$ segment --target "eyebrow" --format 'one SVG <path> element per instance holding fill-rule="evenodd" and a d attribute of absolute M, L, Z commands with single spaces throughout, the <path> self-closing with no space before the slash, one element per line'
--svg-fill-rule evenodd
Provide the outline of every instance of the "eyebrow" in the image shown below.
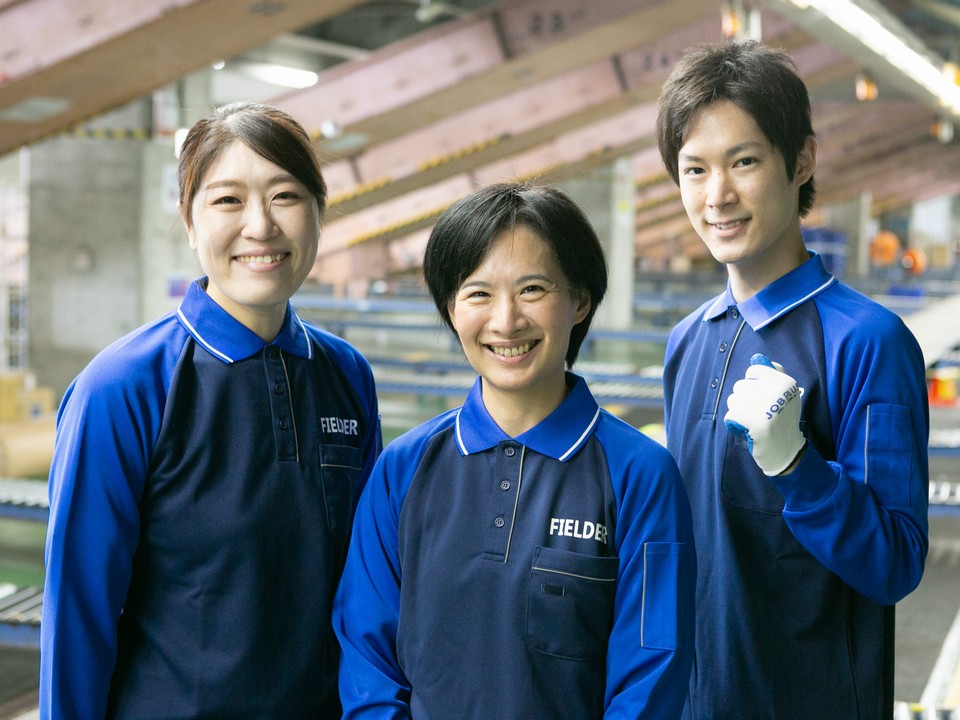
<path fill-rule="evenodd" d="M 517 285 L 522 285 L 534 281 L 540 281 L 549 284 L 558 285 L 557 281 L 547 276 L 539 274 L 528 274 L 521 277 L 512 282 Z M 493 286 L 490 282 L 483 280 L 477 279 L 475 280 L 469 280 L 465 281 L 459 286 L 458 290 L 468 287 L 480 287 L 487 288 Z"/>
<path fill-rule="evenodd" d="M 762 142 L 756 141 L 745 141 L 729 148 L 723 152 L 723 157 L 728 158 L 742 153 L 764 147 Z M 688 153 L 685 153 L 681 151 L 678 156 L 680 160 L 694 161 L 697 162 L 704 160 L 700 156 Z"/>
<path fill-rule="evenodd" d="M 228 179 L 213 181 L 208 184 L 203 186 L 203 190 L 208 190 L 222 188 L 227 188 L 242 187 L 247 184 L 237 179 Z M 284 173 L 269 178 L 268 183 L 269 186 L 291 182 L 298 183 L 299 181 L 292 175 L 288 173 Z"/>

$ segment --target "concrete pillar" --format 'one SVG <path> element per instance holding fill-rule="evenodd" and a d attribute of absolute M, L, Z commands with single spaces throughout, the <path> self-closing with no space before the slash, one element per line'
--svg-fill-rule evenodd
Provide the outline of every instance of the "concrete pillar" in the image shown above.
<path fill-rule="evenodd" d="M 956 235 L 954 212 L 955 198 L 951 196 L 942 196 L 916 202 L 911 207 L 909 217 L 909 236 L 907 241 L 908 247 L 922 249 L 927 257 L 929 270 L 952 270 L 954 263 L 954 253 L 953 242 Z"/>
<path fill-rule="evenodd" d="M 632 326 L 635 271 L 635 189 L 634 164 L 630 158 L 621 158 L 611 165 L 559 184 L 581 206 L 593 225 L 603 245 L 608 265 L 608 287 L 606 296 L 593 321 L 593 327 L 611 329 L 628 329 Z"/>
<path fill-rule="evenodd" d="M 29 148 L 29 245 L 32 261 L 29 268 L 29 360 L 40 384 L 52 386 L 58 397 L 77 373 L 100 349 L 138 326 L 141 320 L 139 251 L 141 226 L 143 152 L 146 140 L 120 135 L 111 130 L 149 127 L 149 103 L 138 102 L 112 114 L 72 135 L 62 135 Z"/>
<path fill-rule="evenodd" d="M 864 277 L 869 274 L 869 243 L 876 231 L 875 224 L 872 218 L 872 195 L 868 192 L 863 192 L 856 199 L 843 203 L 837 203 L 821 209 L 822 224 L 830 229 L 843 232 L 847 235 L 847 251 L 845 267 L 846 276 Z"/>

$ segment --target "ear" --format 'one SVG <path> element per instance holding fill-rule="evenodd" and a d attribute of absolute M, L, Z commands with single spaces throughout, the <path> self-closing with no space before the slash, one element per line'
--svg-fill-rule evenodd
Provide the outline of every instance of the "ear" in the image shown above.
<path fill-rule="evenodd" d="M 197 248 L 194 230 L 192 226 L 185 217 L 181 203 L 178 200 L 177 205 L 177 211 L 183 223 L 188 236 L 189 247 L 195 251 Z"/>
<path fill-rule="evenodd" d="M 818 147 L 816 138 L 811 135 L 806 138 L 803 147 L 798 155 L 795 173 L 795 180 L 798 188 L 806 183 L 814 174 L 816 167 L 817 147 Z"/>
<path fill-rule="evenodd" d="M 447 311 L 450 323 L 453 328 L 455 332 L 458 332 L 456 327 L 455 314 L 455 300 L 449 300 L 447 306 Z"/>
<path fill-rule="evenodd" d="M 575 293 L 574 298 L 577 304 L 575 312 L 575 319 L 574 324 L 578 324 L 584 320 L 588 315 L 592 305 L 589 294 L 586 290 L 580 290 Z"/>

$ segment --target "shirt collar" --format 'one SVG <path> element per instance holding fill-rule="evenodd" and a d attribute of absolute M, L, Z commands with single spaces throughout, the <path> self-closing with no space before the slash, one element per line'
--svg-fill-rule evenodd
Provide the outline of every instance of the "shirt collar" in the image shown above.
<path fill-rule="evenodd" d="M 600 417 L 600 409 L 583 378 L 567 372 L 567 380 L 574 383 L 566 398 L 551 414 L 531 429 L 514 438 L 507 435 L 494 421 L 483 404 L 481 390 L 481 379 L 477 378 L 464 404 L 458 412 L 455 427 L 457 444 L 462 454 L 467 455 L 490 449 L 505 441 L 513 440 L 541 454 L 564 462 L 574 456 L 587 440 L 596 428 Z"/>
<path fill-rule="evenodd" d="M 267 345 L 274 345 L 291 354 L 306 358 L 312 358 L 312 345 L 302 322 L 288 301 L 284 323 L 277 337 L 270 343 L 266 343 L 251 330 L 243 325 L 213 300 L 206 292 L 207 277 L 203 277 L 190 284 L 177 312 L 178 317 L 186 329 L 202 347 L 219 359 L 227 363 L 232 363 L 249 357 L 259 352 Z"/>
<path fill-rule="evenodd" d="M 710 304 L 703 316 L 703 321 L 713 320 L 725 314 L 729 307 L 736 306 L 745 320 L 755 332 L 759 330 L 826 289 L 836 282 L 836 278 L 827 272 L 819 255 L 809 251 L 810 257 L 806 262 L 785 275 L 779 278 L 753 296 L 739 303 L 734 299 L 728 282 L 725 291 Z"/>

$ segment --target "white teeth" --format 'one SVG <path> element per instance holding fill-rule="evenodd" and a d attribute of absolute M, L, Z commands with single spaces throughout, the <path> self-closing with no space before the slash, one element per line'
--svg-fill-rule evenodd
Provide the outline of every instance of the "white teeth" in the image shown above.
<path fill-rule="evenodd" d="M 733 221 L 735 222 L 714 223 L 714 227 L 721 230 L 724 230 L 736 227 L 742 224 L 742 221 Z"/>
<path fill-rule="evenodd" d="M 495 354 L 506 357 L 515 357 L 530 351 L 533 347 L 535 343 L 531 342 L 520 346 L 510 347 L 501 347 L 491 346 L 491 348 Z"/>
<path fill-rule="evenodd" d="M 266 264 L 280 261 L 287 253 L 278 253 L 273 255 L 253 256 L 238 256 L 237 258 L 240 262 L 245 263 Z"/>

